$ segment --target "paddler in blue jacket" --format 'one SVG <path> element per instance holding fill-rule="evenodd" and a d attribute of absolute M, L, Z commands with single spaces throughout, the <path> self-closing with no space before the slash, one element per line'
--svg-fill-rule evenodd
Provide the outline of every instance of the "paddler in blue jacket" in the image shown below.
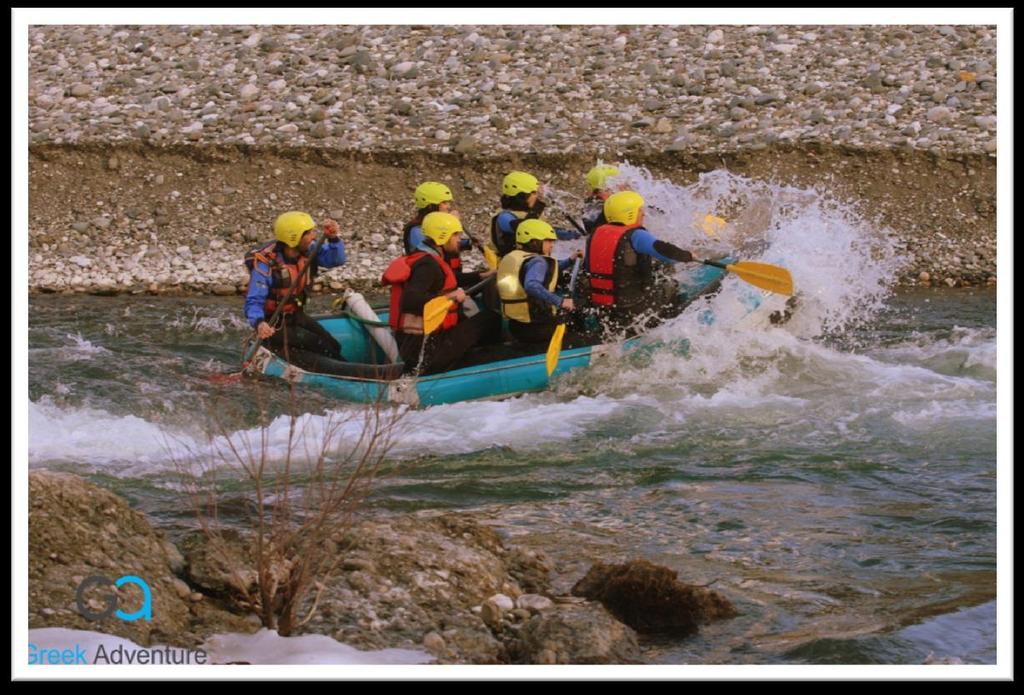
<path fill-rule="evenodd" d="M 492 218 L 491 229 L 491 243 L 499 258 L 514 250 L 516 242 L 516 229 L 521 222 L 527 219 L 540 219 L 546 204 L 540 198 L 540 186 L 538 180 L 531 174 L 520 171 L 512 171 L 503 179 L 501 202 L 502 210 Z M 580 238 L 581 234 L 577 230 L 561 229 L 554 229 L 557 239 L 568 240 Z"/>
<path fill-rule="evenodd" d="M 338 237 L 339 225 L 333 220 L 327 220 L 322 227 L 326 242 L 321 244 L 316 259 L 309 259 L 307 255 L 315 239 L 315 222 L 306 212 L 291 211 L 282 214 L 276 219 L 273 228 L 275 240 L 249 252 L 245 260 L 250 276 L 244 307 L 246 318 L 269 349 L 301 368 L 313 368 L 316 363 L 315 356 L 319 355 L 338 360 L 342 359 L 340 344 L 319 323 L 305 314 L 306 290 L 316 273 L 318 267 L 330 268 L 342 265 L 346 260 L 344 242 Z M 280 306 L 280 326 L 271 326 L 269 321 Z M 293 285 L 295 289 L 287 303 L 281 306 Z"/>
<path fill-rule="evenodd" d="M 581 256 L 582 252 L 560 261 L 551 256 L 556 238 L 555 230 L 546 221 L 528 218 L 518 225 L 516 232 L 517 248 L 503 257 L 498 267 L 498 289 L 502 302 L 504 316 L 509 320 L 509 331 L 516 340 L 529 344 L 548 344 L 556 327 L 559 309 L 570 312 L 575 308 L 573 298 L 555 293 L 561 272 L 572 265 L 575 257 Z"/>

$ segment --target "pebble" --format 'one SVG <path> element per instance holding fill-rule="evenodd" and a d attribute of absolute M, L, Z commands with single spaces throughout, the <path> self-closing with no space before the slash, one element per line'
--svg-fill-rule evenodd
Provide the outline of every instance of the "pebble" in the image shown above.
<path fill-rule="evenodd" d="M 396 33 L 392 27 L 368 25 L 340 38 L 336 27 L 269 25 L 228 42 L 222 29 L 160 25 L 146 29 L 147 50 L 135 50 L 140 36 L 134 31 L 110 32 L 101 26 L 30 26 L 30 82 L 36 95 L 29 119 L 33 142 L 155 140 L 161 144 L 249 142 L 303 146 L 311 133 L 320 146 L 368 150 L 421 149 L 443 152 L 453 148 L 451 133 L 475 136 L 481 153 L 564 152 L 582 142 L 601 142 L 621 149 L 634 140 L 638 127 L 654 149 L 683 146 L 708 151 L 733 138 L 729 103 L 744 86 L 756 86 L 755 105 L 773 107 L 773 118 L 762 133 L 768 140 L 805 128 L 805 114 L 820 111 L 815 137 L 840 144 L 888 146 L 912 120 L 933 122 L 953 129 L 956 137 L 928 139 L 928 149 L 987 152 L 986 126 L 976 127 L 975 118 L 995 117 L 995 99 L 963 101 L 962 94 L 991 94 L 996 86 L 995 28 L 982 25 L 956 26 L 955 32 L 890 30 L 867 26 L 744 27 L 740 29 L 694 25 L 613 27 L 573 25 L 538 34 L 537 42 L 554 50 L 528 50 L 501 25 L 474 26 L 467 35 L 443 26 Z M 843 90 L 884 110 L 896 102 L 903 107 L 895 121 L 870 118 L 865 128 L 850 128 L 850 112 L 829 94 Z M 630 112 L 635 104 L 651 112 L 671 107 L 671 122 L 711 121 L 683 144 L 670 131 L 635 114 L 622 120 L 604 115 Z M 526 97 L 539 128 L 527 123 L 508 133 Z M 358 130 L 356 138 L 349 127 L 309 129 L 337 113 Z M 70 111 L 58 107 L 64 93 L 80 102 Z M 958 84 L 962 90 L 955 109 L 946 104 Z M 444 75 L 422 68 L 433 61 L 444 66 Z M 567 107 L 578 117 L 566 121 L 557 115 Z M 310 102 L 328 107 L 328 113 L 305 108 Z M 100 72 L 117 78 L 98 81 Z M 302 51 L 293 51 L 300 35 Z"/>

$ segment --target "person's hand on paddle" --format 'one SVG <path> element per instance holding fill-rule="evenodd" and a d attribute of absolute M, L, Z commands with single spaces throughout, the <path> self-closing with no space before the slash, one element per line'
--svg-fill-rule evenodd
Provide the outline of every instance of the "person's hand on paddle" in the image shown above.
<path fill-rule="evenodd" d="M 456 288 L 455 290 L 445 295 L 451 300 L 461 304 L 465 301 L 467 295 L 462 288 Z"/>
<path fill-rule="evenodd" d="M 322 228 L 324 235 L 331 240 L 335 240 L 339 237 L 340 229 L 339 225 L 334 219 L 328 219 L 323 223 Z"/>
<path fill-rule="evenodd" d="M 572 297 L 565 297 L 562 301 L 560 306 L 562 310 L 569 312 L 574 311 L 574 303 Z"/>
<path fill-rule="evenodd" d="M 261 321 L 258 325 L 256 330 L 258 335 L 261 340 L 266 339 L 270 337 L 276 332 L 274 328 L 269 324 L 265 321 Z"/>

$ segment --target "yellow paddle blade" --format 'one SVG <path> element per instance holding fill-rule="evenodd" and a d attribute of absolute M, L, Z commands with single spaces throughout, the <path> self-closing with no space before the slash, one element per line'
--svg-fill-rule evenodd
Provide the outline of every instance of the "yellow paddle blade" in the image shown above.
<path fill-rule="evenodd" d="M 725 219 L 712 214 L 708 214 L 703 218 L 702 225 L 702 229 L 706 236 L 717 239 L 721 230 L 725 227 L 727 223 Z"/>
<path fill-rule="evenodd" d="M 498 265 L 498 260 L 496 252 L 491 246 L 488 245 L 483 247 L 483 252 L 486 263 L 491 270 L 496 270 Z"/>
<path fill-rule="evenodd" d="M 451 306 L 455 303 L 445 296 L 439 296 L 427 302 L 424 306 L 423 318 L 424 324 L 423 330 L 425 335 L 428 335 L 435 331 L 443 322 Z"/>
<path fill-rule="evenodd" d="M 548 378 L 550 377 L 556 366 L 560 355 L 564 334 L 566 329 L 564 322 L 557 324 L 546 354 L 546 366 Z"/>
<path fill-rule="evenodd" d="M 740 261 L 736 263 L 725 266 L 727 270 L 736 274 L 742 279 L 757 287 L 784 295 L 792 295 L 794 290 L 791 274 L 787 269 L 769 264 L 750 261 Z"/>

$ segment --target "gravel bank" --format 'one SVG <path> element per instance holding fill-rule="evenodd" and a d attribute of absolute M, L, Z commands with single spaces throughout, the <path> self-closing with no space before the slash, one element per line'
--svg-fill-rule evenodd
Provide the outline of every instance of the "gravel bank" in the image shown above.
<path fill-rule="evenodd" d="M 654 151 L 733 149 L 782 141 L 823 141 L 859 147 L 907 146 L 949 152 L 995 152 L 996 34 L 994 26 L 567 26 L 464 26 L 448 27 L 398 26 L 47 26 L 30 29 L 30 143 L 127 142 L 316 146 L 345 150 L 419 150 L 462 153 L 557 152 L 644 146 Z"/>

